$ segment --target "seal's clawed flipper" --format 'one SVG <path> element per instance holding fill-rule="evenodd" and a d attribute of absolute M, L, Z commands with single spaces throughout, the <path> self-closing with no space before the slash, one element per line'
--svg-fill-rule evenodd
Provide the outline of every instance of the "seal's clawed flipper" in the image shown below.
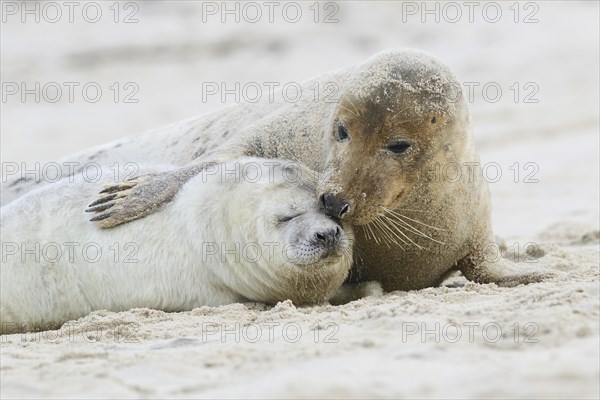
<path fill-rule="evenodd" d="M 164 203 L 168 202 L 177 191 L 178 187 L 174 188 L 164 186 L 158 183 L 162 174 L 148 175 L 136 177 L 131 180 L 108 185 L 99 193 L 101 197 L 89 204 L 85 212 L 92 212 L 97 214 L 90 221 L 94 222 L 101 228 L 109 228 L 143 217 L 152 213 Z"/>
<path fill-rule="evenodd" d="M 199 171 L 199 167 L 188 167 L 181 169 L 136 177 L 126 181 L 106 185 L 99 193 L 101 197 L 89 204 L 85 212 L 93 212 L 98 214 L 89 221 L 95 222 L 99 228 L 111 228 L 127 222 L 141 218 L 153 213 L 164 204 L 169 202 L 186 182 Z"/>
<path fill-rule="evenodd" d="M 472 281 L 485 284 L 492 283 L 505 287 L 511 287 L 545 281 L 558 277 L 560 273 L 542 268 L 523 263 L 515 263 L 503 258 L 489 254 L 488 257 L 471 254 L 458 262 L 458 267 L 465 277 Z"/>

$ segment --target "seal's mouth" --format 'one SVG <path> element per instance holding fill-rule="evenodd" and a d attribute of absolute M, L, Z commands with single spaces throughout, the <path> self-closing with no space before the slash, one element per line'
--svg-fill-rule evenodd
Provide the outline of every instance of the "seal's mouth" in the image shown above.
<path fill-rule="evenodd" d="M 390 207 L 394 207 L 395 206 L 399 203 L 403 196 L 405 192 L 403 188 L 394 198 L 390 205 Z"/>
<path fill-rule="evenodd" d="M 335 262 L 337 260 L 342 256 L 342 249 L 338 247 L 323 247 L 308 243 L 300 243 L 293 247 L 293 253 L 292 257 L 288 257 L 293 264 L 302 266 L 321 265 Z"/>
<path fill-rule="evenodd" d="M 324 267 L 331 264 L 338 263 L 343 256 L 351 252 L 351 244 L 349 239 L 339 226 L 337 228 L 327 233 L 319 232 L 314 233 L 308 238 L 304 238 L 289 246 L 286 257 L 292 264 L 303 267 L 314 266 Z"/>
<path fill-rule="evenodd" d="M 390 202 L 378 203 L 373 199 L 368 203 L 363 196 L 355 199 L 350 200 L 350 203 L 354 205 L 353 212 L 344 221 L 354 226 L 368 225 L 378 218 L 381 214 L 382 210 L 389 209 L 393 209 L 400 205 L 404 198 L 407 191 L 403 188 L 394 196 Z"/>

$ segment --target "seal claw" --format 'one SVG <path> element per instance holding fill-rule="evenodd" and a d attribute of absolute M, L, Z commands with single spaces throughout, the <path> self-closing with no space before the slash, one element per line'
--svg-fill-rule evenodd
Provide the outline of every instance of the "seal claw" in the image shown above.
<path fill-rule="evenodd" d="M 127 183 L 123 183 L 111 185 L 107 185 L 104 189 L 99 192 L 101 194 L 109 194 L 125 190 L 130 189 L 137 185 L 137 181 L 129 180 L 128 179 Z"/>
<path fill-rule="evenodd" d="M 106 213 L 97 216 L 89 220 L 92 222 L 94 222 L 101 221 L 110 217 L 111 217 L 112 213 Z"/>
<path fill-rule="evenodd" d="M 91 207 L 85 210 L 85 212 L 99 212 L 104 211 L 114 206 L 115 204 L 115 202 L 111 202 L 111 203 L 104 204 L 93 207 Z"/>
<path fill-rule="evenodd" d="M 111 200 L 115 199 L 117 196 L 117 194 L 115 193 L 101 198 L 89 204 L 88 207 L 93 207 Z"/>

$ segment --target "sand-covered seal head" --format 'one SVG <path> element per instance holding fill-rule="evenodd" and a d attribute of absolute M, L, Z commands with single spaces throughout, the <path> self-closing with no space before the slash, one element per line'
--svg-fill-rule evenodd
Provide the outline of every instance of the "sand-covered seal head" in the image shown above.
<path fill-rule="evenodd" d="M 359 66 L 341 89 L 339 101 L 325 128 L 325 147 L 329 151 L 318 189 L 318 195 L 330 214 L 356 225 L 368 224 L 387 209 L 392 209 L 401 204 L 417 182 L 431 169 L 435 162 L 459 158 L 452 152 L 461 152 L 470 135 L 468 110 L 462 94 L 461 87 L 451 70 L 432 56 L 416 50 L 382 52 Z"/>
<path fill-rule="evenodd" d="M 190 237 L 202 238 L 203 243 L 219 243 L 210 253 L 219 261 L 208 265 L 216 265 L 215 273 L 221 275 L 223 282 L 246 299 L 271 303 L 289 299 L 298 304 L 325 302 L 340 287 L 347 275 L 352 263 L 353 234 L 349 225 L 344 225 L 326 214 L 324 209 L 315 196 L 316 177 L 314 172 L 299 164 L 286 161 L 251 158 L 243 158 L 219 165 L 226 169 L 221 183 L 211 186 L 211 200 L 181 208 L 195 213 L 187 218 Z M 207 190 L 201 185 L 187 184 L 179 196 L 188 199 L 206 198 L 208 196 L 196 196 L 186 191 Z M 201 215 L 202 226 L 193 222 Z M 202 174 L 194 179 L 202 179 Z"/>

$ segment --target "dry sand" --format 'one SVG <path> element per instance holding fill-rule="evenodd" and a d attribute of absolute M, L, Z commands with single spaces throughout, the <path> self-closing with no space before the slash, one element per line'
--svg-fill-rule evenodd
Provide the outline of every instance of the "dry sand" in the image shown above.
<path fill-rule="evenodd" d="M 450 277 L 442 287 L 370 297 L 340 306 L 323 305 L 298 309 L 288 301 L 272 307 L 254 303 L 238 304 L 216 308 L 204 307 L 182 314 L 143 309 L 120 313 L 100 311 L 69 324 L 60 331 L 2 337 L 2 389 L 4 397 L 82 397 L 175 397 L 232 398 L 248 397 L 305 397 L 482 398 L 598 398 L 599 346 L 598 230 L 568 224 L 549 228 L 539 236 L 541 258 L 528 257 L 529 261 L 566 273 L 562 278 L 539 284 L 509 288 L 469 283 L 461 276 Z"/>

